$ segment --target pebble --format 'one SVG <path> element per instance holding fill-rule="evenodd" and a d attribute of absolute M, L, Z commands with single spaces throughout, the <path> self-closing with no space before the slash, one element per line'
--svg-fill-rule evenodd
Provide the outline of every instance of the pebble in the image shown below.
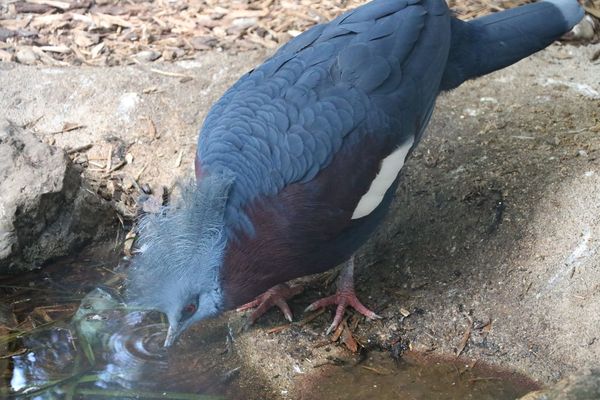
<path fill-rule="evenodd" d="M 185 53 L 182 49 L 176 48 L 167 48 L 169 49 L 165 49 L 162 53 L 162 58 L 167 61 L 172 61 L 185 55 Z"/>
<path fill-rule="evenodd" d="M 597 22 L 589 15 L 586 15 L 581 22 L 574 27 L 571 32 L 573 39 L 580 40 L 589 40 L 593 39 Z"/>
<path fill-rule="evenodd" d="M 13 60 L 13 55 L 10 53 L 4 50 L 0 49 L 0 61 L 5 62 L 9 62 Z"/>
<path fill-rule="evenodd" d="M 135 58 L 143 62 L 151 62 L 156 60 L 161 57 L 161 53 L 151 50 L 146 50 L 140 52 L 135 55 Z"/>
<path fill-rule="evenodd" d="M 25 47 L 18 49 L 15 55 L 17 61 L 23 64 L 29 65 L 33 64 L 37 61 L 38 57 L 30 48 Z"/>

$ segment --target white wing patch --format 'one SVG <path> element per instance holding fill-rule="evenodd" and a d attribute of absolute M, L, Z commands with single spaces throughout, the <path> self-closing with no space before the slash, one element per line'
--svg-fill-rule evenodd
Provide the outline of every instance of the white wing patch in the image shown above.
<path fill-rule="evenodd" d="M 412 137 L 399 147 L 382 161 L 379 173 L 372 182 L 367 192 L 360 199 L 352 215 L 352 219 L 356 219 L 361 218 L 371 213 L 381 202 L 387 191 L 394 181 L 404 164 L 407 155 L 414 142 L 414 137 Z"/>

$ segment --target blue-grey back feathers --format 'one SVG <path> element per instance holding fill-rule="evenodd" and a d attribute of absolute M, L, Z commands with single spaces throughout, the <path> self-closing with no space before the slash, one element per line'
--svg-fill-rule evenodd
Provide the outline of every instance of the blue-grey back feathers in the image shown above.
<path fill-rule="evenodd" d="M 441 89 L 448 90 L 456 87 L 466 80 L 480 76 L 508 66 L 546 47 L 567 32 L 583 18 L 584 12 L 576 0 L 545 0 L 489 15 L 466 22 L 455 19 L 452 22 L 452 43 Z"/>
<path fill-rule="evenodd" d="M 437 36 L 435 29 L 449 29 L 449 12 L 444 2 L 437 0 L 376 0 L 340 16 L 327 24 L 317 26 L 293 39 L 263 64 L 241 78 L 211 109 L 199 136 L 198 160 L 210 172 L 231 171 L 237 178 L 230 198 L 229 221 L 251 231 L 251 225 L 241 208 L 262 196 L 273 196 L 290 184 L 311 182 L 328 165 L 344 146 L 354 145 L 367 137 L 388 142 L 391 150 L 412 135 L 415 128 L 410 114 L 428 114 L 436 95 L 441 77 L 441 67 L 432 68 L 412 67 L 414 63 L 443 63 L 447 56 L 447 44 L 442 40 L 431 46 L 429 60 L 414 59 L 410 56 L 421 41 L 431 41 L 422 37 L 427 18 L 433 26 L 426 35 Z M 421 76 L 405 78 L 404 67 L 419 70 Z M 443 16 L 436 19 L 431 16 L 437 13 Z M 449 45 L 449 36 L 447 31 L 444 35 Z"/>

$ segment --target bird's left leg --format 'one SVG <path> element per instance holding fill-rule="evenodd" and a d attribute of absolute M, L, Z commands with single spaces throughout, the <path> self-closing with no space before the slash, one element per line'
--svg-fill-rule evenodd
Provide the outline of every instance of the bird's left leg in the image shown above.
<path fill-rule="evenodd" d="M 346 307 L 350 306 L 361 314 L 370 319 L 378 319 L 382 318 L 363 305 L 357 297 L 354 288 L 354 255 L 346 264 L 343 268 L 337 282 L 337 289 L 336 294 L 319 300 L 308 306 L 305 311 L 313 311 L 329 305 L 337 305 L 335 316 L 332 323 L 326 332 L 328 334 L 335 330 L 342 320 Z"/>
<path fill-rule="evenodd" d="M 242 311 L 256 307 L 256 308 L 248 320 L 247 325 L 251 325 L 271 307 L 276 306 L 281 309 L 286 319 L 291 322 L 292 320 L 292 313 L 286 301 L 288 299 L 297 295 L 303 291 L 303 287 L 298 285 L 296 286 L 290 286 L 284 283 L 276 285 L 252 301 L 237 308 L 236 311 Z"/>

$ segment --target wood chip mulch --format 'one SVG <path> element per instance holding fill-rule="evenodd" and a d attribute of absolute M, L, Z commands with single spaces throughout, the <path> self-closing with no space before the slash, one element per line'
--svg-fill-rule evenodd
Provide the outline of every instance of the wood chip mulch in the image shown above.
<path fill-rule="evenodd" d="M 24 64 L 59 66 L 76 65 L 113 66 L 138 62 L 171 61 L 195 57 L 198 52 L 213 50 L 243 51 L 262 48 L 273 49 L 315 24 L 328 21 L 344 11 L 362 4 L 365 0 L 235 0 L 226 2 L 214 0 L 154 0 L 1 0 L 0 5 L 0 61 L 14 61 Z M 461 19 L 469 19 L 526 3 L 533 0 L 449 0 L 449 5 Z M 595 21 L 596 39 L 600 30 L 600 0 L 585 0 L 584 4 L 589 15 Z"/>
<path fill-rule="evenodd" d="M 0 4 L 0 61 L 14 61 L 26 64 L 59 66 L 78 65 L 110 66 L 159 60 L 170 61 L 195 57 L 198 52 L 213 50 L 241 51 L 262 48 L 273 49 L 315 24 L 330 20 L 340 13 L 366 2 L 362 0 L 249 0 L 245 1 L 187 0 L 126 1 L 112 0 L 2 0 Z M 529 0 L 450 0 L 450 5 L 459 17 L 467 19 L 524 3 Z"/>

